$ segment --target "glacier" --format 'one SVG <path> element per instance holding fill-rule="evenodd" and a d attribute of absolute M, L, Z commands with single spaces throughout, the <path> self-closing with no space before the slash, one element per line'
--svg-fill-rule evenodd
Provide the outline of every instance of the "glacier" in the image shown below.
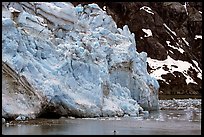
<path fill-rule="evenodd" d="M 107 15 L 105 11 L 96 4 L 81 5 L 75 6 L 68 2 L 3 2 L 2 5 L 2 99 L 2 117 L 6 118 L 29 119 L 33 119 L 43 114 L 54 113 L 61 116 L 88 117 L 121 116 L 137 116 L 145 111 L 159 110 L 158 95 L 159 85 L 157 80 L 149 75 L 147 71 L 147 53 L 144 52 L 138 53 L 136 48 L 135 35 L 130 32 L 127 24 L 122 28 L 118 28 L 111 16 Z"/>

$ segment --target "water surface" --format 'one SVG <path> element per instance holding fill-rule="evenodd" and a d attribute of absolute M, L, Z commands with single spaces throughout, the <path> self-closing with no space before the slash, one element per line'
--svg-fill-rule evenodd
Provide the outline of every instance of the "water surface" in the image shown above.
<path fill-rule="evenodd" d="M 169 135 L 167 134 L 174 135 L 201 135 L 201 111 L 181 110 L 161 110 L 157 112 L 151 112 L 148 117 L 125 117 L 119 118 L 121 117 L 105 118 L 71 118 L 49 119 L 41 119 L 25 121 L 21 122 L 11 121 L 10 124 L 2 125 L 2 133 L 6 135 L 113 135 L 115 130 L 115 134 L 122 135 Z"/>

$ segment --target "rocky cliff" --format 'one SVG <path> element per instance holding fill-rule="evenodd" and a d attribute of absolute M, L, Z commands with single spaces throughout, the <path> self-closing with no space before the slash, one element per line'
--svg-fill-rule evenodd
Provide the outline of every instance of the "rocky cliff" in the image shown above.
<path fill-rule="evenodd" d="M 112 116 L 122 116 L 126 115 L 133 116 L 137 116 L 145 111 L 158 110 L 158 96 L 159 84 L 155 78 L 149 75 L 147 71 L 147 52 L 137 52 L 137 45 L 135 41 L 135 34 L 131 33 L 127 25 L 125 25 L 119 28 L 111 17 L 96 4 L 91 4 L 82 6 L 80 5 L 74 7 L 71 3 L 51 2 L 3 2 L 2 7 L 2 75 L 3 73 L 2 82 L 2 117 L 9 119 L 24 120 L 28 118 L 45 117 L 57 117 L 64 116 L 87 117 Z"/>
<path fill-rule="evenodd" d="M 150 75 L 156 77 L 159 82 L 160 86 L 160 90 L 159 94 L 167 94 L 172 95 L 176 94 L 193 95 L 201 95 L 202 85 L 202 2 L 96 2 L 100 7 L 105 9 L 108 14 L 112 16 L 119 28 L 125 25 L 128 25 L 131 32 L 135 33 L 135 39 L 137 47 L 137 51 L 140 52 L 144 51 L 147 52 L 148 71 Z M 81 4 L 78 2 L 72 2 L 76 5 Z M 89 2 L 81 3 L 85 5 Z"/>

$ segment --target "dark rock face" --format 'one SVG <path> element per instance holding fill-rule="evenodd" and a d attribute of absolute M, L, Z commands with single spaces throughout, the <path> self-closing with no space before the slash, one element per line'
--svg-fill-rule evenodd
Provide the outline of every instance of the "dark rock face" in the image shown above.
<path fill-rule="evenodd" d="M 162 79 L 158 79 L 160 86 L 161 94 L 184 94 L 197 95 L 201 94 L 202 84 L 202 76 L 198 77 L 199 72 L 202 74 L 202 55 L 202 2 L 95 2 L 102 8 L 105 6 L 108 14 L 111 15 L 119 27 L 123 27 L 124 25 L 128 25 L 130 31 L 136 34 L 135 37 L 138 52 L 145 51 L 151 59 L 155 59 L 159 61 L 167 60 L 168 56 L 176 61 L 184 61 L 189 63 L 193 66 L 184 71 L 168 71 L 172 69 L 164 65 L 163 70 L 170 73 L 165 73 L 161 75 Z M 148 29 L 152 31 L 152 36 L 145 37 L 146 33 L 143 29 Z M 79 4 L 88 4 L 88 2 L 84 3 L 78 2 L 72 2 L 75 6 Z M 155 69 L 148 66 L 149 73 L 153 72 Z M 189 77 L 195 82 L 187 82 L 187 77 Z M 172 64 L 171 66 L 179 68 L 176 64 Z M 197 38 L 197 36 L 201 36 L 201 38 Z M 177 49 L 182 49 L 182 52 Z"/>

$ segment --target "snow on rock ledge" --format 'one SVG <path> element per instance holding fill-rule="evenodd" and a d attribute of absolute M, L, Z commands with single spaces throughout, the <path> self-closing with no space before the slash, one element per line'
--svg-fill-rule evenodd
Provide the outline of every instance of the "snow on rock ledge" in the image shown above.
<path fill-rule="evenodd" d="M 34 102 L 44 104 L 38 107 L 41 109 L 36 116 L 42 113 L 54 113 L 65 116 L 69 115 L 79 117 L 116 116 L 122 116 L 126 114 L 133 116 L 138 116 L 141 111 L 146 110 L 158 110 L 158 93 L 159 85 L 156 79 L 150 76 L 147 71 L 147 63 L 146 65 L 147 55 L 145 52 L 139 53 L 136 50 L 136 44 L 134 38 L 134 34 L 129 31 L 128 26 L 124 26 L 123 29 L 117 27 L 113 19 L 95 4 L 91 4 L 83 6 L 79 5 L 75 7 L 71 3 L 55 2 L 50 3 L 40 2 L 32 2 L 6 3 L 2 4 L 2 59 L 11 69 L 17 73 L 19 77 L 25 77 L 29 84 L 35 89 L 36 95 L 40 95 L 43 99 L 25 101 L 25 106 L 30 102 Z M 11 97 L 11 101 L 2 105 L 2 117 L 8 115 L 12 115 L 8 109 L 12 108 L 16 109 L 14 104 L 19 104 Z M 6 97 L 11 93 L 4 88 L 2 101 L 6 102 Z M 30 112 L 28 110 L 27 114 L 29 119 Z M 8 9 L 12 7 L 12 12 Z M 22 94 L 22 96 L 26 96 L 26 93 Z M 12 113 L 21 114 L 12 111 Z"/>

